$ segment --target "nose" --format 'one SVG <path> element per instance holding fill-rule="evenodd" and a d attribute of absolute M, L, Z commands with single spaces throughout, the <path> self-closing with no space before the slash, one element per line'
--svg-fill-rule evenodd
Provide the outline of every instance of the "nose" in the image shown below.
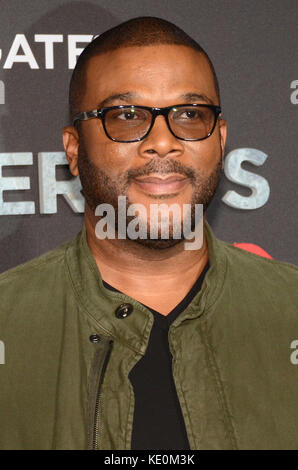
<path fill-rule="evenodd" d="M 167 124 L 165 117 L 160 115 L 156 117 L 153 127 L 148 136 L 144 140 L 140 142 L 139 151 L 142 157 L 145 158 L 152 157 L 153 153 L 161 158 L 165 157 L 170 154 L 173 157 L 182 155 L 184 150 L 183 142 L 175 137 L 171 132 Z"/>

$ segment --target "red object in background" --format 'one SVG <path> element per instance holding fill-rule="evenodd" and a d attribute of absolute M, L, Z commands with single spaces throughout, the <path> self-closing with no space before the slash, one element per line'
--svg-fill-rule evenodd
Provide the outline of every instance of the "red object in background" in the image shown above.
<path fill-rule="evenodd" d="M 239 248 L 244 250 L 255 254 L 266 258 L 273 259 L 266 251 L 259 246 L 251 243 L 234 243 L 233 245 Z"/>

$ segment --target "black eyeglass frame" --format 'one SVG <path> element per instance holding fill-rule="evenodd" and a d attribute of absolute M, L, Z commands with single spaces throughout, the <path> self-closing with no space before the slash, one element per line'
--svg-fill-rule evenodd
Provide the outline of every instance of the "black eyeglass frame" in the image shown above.
<path fill-rule="evenodd" d="M 101 119 L 106 136 L 113 141 L 123 143 L 130 143 L 142 141 L 144 139 L 148 136 L 154 125 L 156 117 L 160 115 L 164 116 L 169 130 L 175 138 L 185 141 L 201 141 L 211 136 L 216 126 L 217 121 L 221 112 L 221 107 L 214 105 L 206 104 L 189 103 L 185 104 L 181 104 L 162 108 L 156 107 L 151 107 L 135 105 L 122 105 L 107 107 L 79 113 L 74 118 L 73 123 L 74 127 L 78 121 L 83 121 L 95 118 Z M 122 109 L 124 108 L 131 108 L 148 110 L 152 116 L 152 120 L 148 130 L 143 137 L 133 140 L 126 141 L 124 140 L 119 140 L 111 137 L 108 132 L 105 125 L 105 116 L 108 111 L 114 109 Z M 185 139 L 177 136 L 171 128 L 168 116 L 169 112 L 175 108 L 187 107 L 203 107 L 211 109 L 214 114 L 214 123 L 212 129 L 205 137 L 198 139 Z"/>

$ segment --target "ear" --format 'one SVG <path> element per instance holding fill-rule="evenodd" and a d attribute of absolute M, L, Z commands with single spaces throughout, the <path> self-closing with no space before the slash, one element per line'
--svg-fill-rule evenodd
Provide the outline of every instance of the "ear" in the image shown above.
<path fill-rule="evenodd" d="M 62 136 L 63 140 L 63 144 L 68 162 L 70 170 L 73 176 L 79 176 L 78 163 L 78 158 L 79 138 L 78 133 L 75 127 L 71 126 L 68 126 L 63 128 Z"/>
<path fill-rule="evenodd" d="M 219 122 L 220 141 L 222 158 L 222 171 L 224 168 L 224 154 L 226 141 L 227 133 L 227 123 L 225 119 L 221 118 L 220 118 L 218 122 Z"/>

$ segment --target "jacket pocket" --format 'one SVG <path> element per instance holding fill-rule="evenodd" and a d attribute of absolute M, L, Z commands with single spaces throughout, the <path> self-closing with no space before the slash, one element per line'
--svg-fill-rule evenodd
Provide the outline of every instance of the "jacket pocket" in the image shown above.
<path fill-rule="evenodd" d="M 101 425 L 100 420 L 101 389 L 105 373 L 113 346 L 113 340 L 107 337 L 101 336 L 97 345 L 96 346 L 96 351 L 92 363 L 89 376 L 89 386 L 88 409 L 88 450 L 94 450 L 98 448 L 100 433 L 100 429 Z"/>

